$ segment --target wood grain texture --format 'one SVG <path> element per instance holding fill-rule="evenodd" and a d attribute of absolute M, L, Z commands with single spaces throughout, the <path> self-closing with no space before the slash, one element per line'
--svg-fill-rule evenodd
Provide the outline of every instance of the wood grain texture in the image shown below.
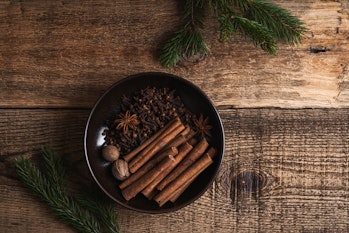
<path fill-rule="evenodd" d="M 0 107 L 6 108 L 19 107 L 69 107 L 90 108 L 100 95 L 114 82 L 134 73 L 148 71 L 164 71 L 182 76 L 200 86 L 217 105 L 223 105 L 241 107 L 263 107 L 267 106 L 291 108 L 314 107 L 349 107 L 349 100 L 349 9 L 347 0 L 322 1 L 318 0 L 297 1 L 273 0 L 304 20 L 309 30 L 305 35 L 304 43 L 297 47 L 291 47 L 281 44 L 278 55 L 270 56 L 256 48 L 245 37 L 235 36 L 232 43 L 220 43 L 218 36 L 218 24 L 213 16 L 209 14 L 204 33 L 210 52 L 206 59 L 198 63 L 183 62 L 177 68 L 165 69 L 160 66 L 157 60 L 157 53 L 162 43 L 180 24 L 180 8 L 175 1 L 123 1 L 1 1 L 0 6 L 0 92 Z"/>
<path fill-rule="evenodd" d="M 219 43 L 218 26 L 214 17 L 209 14 L 204 35 L 210 51 L 207 58 L 197 63 L 182 61 L 179 66 L 169 69 L 162 68 L 157 61 L 157 53 L 162 43 L 180 24 L 180 7 L 176 1 L 142 1 L 138 0 L 98 1 L 40 1 L 0 1 L 0 218 L 0 232 L 74 232 L 56 219 L 46 205 L 38 201 L 19 181 L 12 161 L 20 155 L 36 158 L 42 146 L 47 145 L 59 151 L 63 156 L 73 182 L 80 182 L 95 186 L 88 172 L 83 153 L 83 137 L 84 127 L 90 110 L 96 100 L 110 85 L 128 75 L 148 71 L 163 71 L 179 75 L 198 85 L 216 103 L 222 118 L 226 135 L 226 151 L 221 170 L 215 182 L 203 196 L 191 205 L 172 213 L 157 215 L 142 214 L 116 206 L 122 232 L 310 232 L 349 232 L 349 5 L 348 0 L 273 0 L 304 20 L 308 29 L 303 44 L 293 48 L 280 43 L 279 54 L 271 56 L 253 47 L 252 43 L 237 34 L 231 43 Z"/>
<path fill-rule="evenodd" d="M 183 209 L 172 213 L 156 215 L 142 214 L 116 206 L 122 232 L 339 232 L 348 232 L 349 228 L 348 210 L 349 186 L 349 109 L 274 109 L 270 108 L 252 109 L 237 109 L 220 107 L 219 111 L 225 128 L 226 138 L 226 151 L 221 170 L 215 182 L 201 198 Z M 48 110 L 1 109 L 0 114 L 0 143 L 2 141 L 0 159 L 0 201 L 0 232 L 42 232 L 43 230 L 51 232 L 72 232 L 69 228 L 57 221 L 50 213 L 45 204 L 38 202 L 18 180 L 13 167 L 13 159 L 23 154 L 28 157 L 35 156 L 43 145 L 50 145 L 61 153 L 75 181 L 92 183 L 83 156 L 83 129 L 89 110 L 54 109 Z M 260 176 L 257 189 L 250 189 L 249 184 L 253 176 L 239 176 L 243 171 Z"/>

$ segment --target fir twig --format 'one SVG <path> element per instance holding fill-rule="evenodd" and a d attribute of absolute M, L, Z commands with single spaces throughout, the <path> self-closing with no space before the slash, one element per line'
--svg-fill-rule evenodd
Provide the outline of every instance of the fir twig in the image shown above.
<path fill-rule="evenodd" d="M 64 222 L 72 226 L 80 232 L 101 232 L 100 224 L 99 224 L 98 219 L 102 219 L 103 223 L 108 226 L 109 232 L 119 232 L 117 220 L 112 208 L 105 205 L 99 209 L 100 204 L 96 201 L 91 201 L 90 199 L 83 196 L 78 201 L 74 198 L 68 195 L 65 186 L 65 173 L 64 168 L 59 156 L 52 150 L 44 149 L 42 155 L 44 164 L 45 172 L 42 172 L 27 159 L 21 158 L 15 161 L 17 172 L 20 178 L 40 199 L 51 206 L 56 215 Z M 84 207 L 90 207 L 85 209 L 81 206 L 82 201 L 84 203 Z M 105 222 L 109 220 L 109 224 Z"/>
<path fill-rule="evenodd" d="M 271 54 L 275 54 L 277 50 L 277 44 L 267 28 L 266 28 L 254 21 L 249 20 L 245 18 L 237 16 L 230 16 L 222 15 L 220 18 L 220 22 L 223 28 L 221 30 L 224 34 L 222 35 L 223 39 L 230 38 L 232 32 L 240 32 L 250 37 L 253 41 L 255 45 L 261 47 L 265 51 Z"/>
<path fill-rule="evenodd" d="M 194 1 L 196 0 L 185 0 L 184 15 L 184 24 L 183 28 L 175 33 L 174 34 L 171 39 L 168 40 L 162 50 L 160 56 L 160 62 L 164 67 L 168 67 L 173 66 L 177 64 L 181 56 L 185 56 L 190 57 L 196 54 L 206 55 L 208 50 L 203 38 L 201 31 L 203 27 L 203 21 L 204 16 L 203 12 L 205 4 L 205 0 Z"/>
<path fill-rule="evenodd" d="M 185 32 L 186 31 L 182 30 L 177 32 L 176 32 L 172 38 L 166 42 L 166 43 L 161 52 L 160 57 L 160 61 L 161 65 L 165 67 L 169 67 L 173 66 L 177 64 L 180 58 L 180 57 L 183 53 L 182 43 Z"/>
<path fill-rule="evenodd" d="M 31 162 L 27 159 L 22 158 L 15 161 L 18 174 L 23 182 L 42 200 L 50 205 L 58 217 L 81 232 L 99 232 L 100 228 L 98 223 L 95 218 L 91 216 L 88 212 L 82 210 L 77 206 L 75 201 L 64 193 L 57 192 L 57 187 L 47 179 L 37 167 L 33 166 Z"/>
<path fill-rule="evenodd" d="M 55 184 L 54 187 L 55 187 L 57 192 L 61 192 L 62 193 L 66 191 L 65 188 L 66 183 L 65 182 L 65 170 L 62 163 L 61 158 L 61 157 L 57 155 L 55 151 L 51 150 L 48 148 L 44 147 L 42 150 L 42 157 L 44 161 L 44 163 L 45 169 L 43 173 L 44 173 L 48 180 L 51 184 Z"/>
<path fill-rule="evenodd" d="M 247 1 L 250 5 L 248 9 L 250 12 L 252 19 L 261 24 L 269 29 L 276 38 L 283 40 L 289 44 L 294 45 L 300 43 L 302 39 L 302 35 L 307 29 L 303 26 L 303 22 L 296 17 L 292 16 L 289 11 L 278 6 L 277 4 L 265 1 L 257 0 Z"/>
<path fill-rule="evenodd" d="M 79 203 L 85 208 L 95 215 L 100 221 L 109 231 L 110 232 L 115 233 L 119 233 L 119 228 L 116 215 L 115 216 L 115 211 L 112 205 L 109 205 L 106 201 L 105 202 L 103 197 L 96 196 L 96 192 L 90 194 L 88 190 L 86 190 L 83 195 L 81 195 L 78 199 Z"/>
<path fill-rule="evenodd" d="M 204 27 L 204 9 L 206 6 L 218 16 L 220 34 L 223 41 L 227 41 L 231 39 L 231 34 L 237 32 L 242 33 L 251 38 L 255 45 L 271 54 L 275 54 L 277 50 L 277 40 L 281 40 L 291 45 L 295 45 L 301 42 L 303 34 L 306 30 L 301 20 L 293 15 L 287 10 L 282 8 L 277 5 L 266 0 L 185 0 L 185 4 L 183 18 L 184 25 L 182 29 L 177 31 L 170 40 L 167 41 L 160 54 L 160 62 L 163 66 L 167 67 L 176 65 L 181 57 L 190 57 L 198 53 L 206 55 L 208 50 L 201 32 Z"/>

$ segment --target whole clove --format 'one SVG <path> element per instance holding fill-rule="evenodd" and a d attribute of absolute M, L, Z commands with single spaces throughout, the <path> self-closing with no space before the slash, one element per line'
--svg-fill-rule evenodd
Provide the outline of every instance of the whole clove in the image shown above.
<path fill-rule="evenodd" d="M 105 141 L 107 145 L 113 145 L 120 149 L 120 154 L 123 155 L 129 153 L 134 148 L 140 145 L 166 124 L 172 119 L 179 117 L 183 123 L 183 124 L 192 126 L 195 118 L 193 114 L 186 109 L 180 97 L 176 94 L 176 90 L 170 90 L 169 88 L 147 87 L 129 95 L 125 95 L 121 98 L 119 110 L 113 118 L 108 120 L 108 129 L 104 131 Z"/>

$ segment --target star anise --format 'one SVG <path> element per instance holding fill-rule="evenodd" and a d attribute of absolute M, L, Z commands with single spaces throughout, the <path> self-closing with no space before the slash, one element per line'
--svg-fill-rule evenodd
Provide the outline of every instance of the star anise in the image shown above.
<path fill-rule="evenodd" d="M 202 137 L 209 136 L 211 136 L 211 131 L 212 127 L 213 126 L 209 125 L 209 118 L 207 117 L 204 119 L 203 115 L 201 113 L 198 119 L 196 116 L 194 120 L 193 120 L 196 131 L 202 135 Z"/>
<path fill-rule="evenodd" d="M 129 128 L 134 129 L 135 129 L 138 124 L 140 123 L 136 114 L 132 114 L 128 111 L 127 110 L 125 114 L 121 113 L 120 113 L 118 118 L 113 122 L 116 124 L 117 124 L 116 129 L 122 129 L 124 133 L 127 133 L 129 129 Z"/>

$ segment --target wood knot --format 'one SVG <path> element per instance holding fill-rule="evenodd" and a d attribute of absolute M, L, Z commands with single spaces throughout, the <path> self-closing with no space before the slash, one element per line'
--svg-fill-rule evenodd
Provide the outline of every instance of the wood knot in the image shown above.
<path fill-rule="evenodd" d="M 233 186 L 237 189 L 241 191 L 254 193 L 259 189 L 260 185 L 262 182 L 262 178 L 257 172 L 251 171 L 244 171 L 235 176 L 235 177 L 233 181 L 234 182 Z"/>
<path fill-rule="evenodd" d="M 243 199 L 244 197 L 256 199 L 260 194 L 260 192 L 265 185 L 266 183 L 266 178 L 263 174 L 256 171 L 243 171 L 232 177 L 231 183 L 232 181 L 231 190 L 231 198 L 234 202 L 238 199 Z"/>
<path fill-rule="evenodd" d="M 309 48 L 310 53 L 323 53 L 331 50 L 329 49 L 324 46 L 318 46 L 316 47 L 310 47 L 310 50 Z"/>
<path fill-rule="evenodd" d="M 206 53 L 202 52 L 197 52 L 197 53 L 192 55 L 186 54 L 185 53 L 182 57 L 182 61 L 185 62 L 197 64 L 206 59 L 207 55 Z"/>

